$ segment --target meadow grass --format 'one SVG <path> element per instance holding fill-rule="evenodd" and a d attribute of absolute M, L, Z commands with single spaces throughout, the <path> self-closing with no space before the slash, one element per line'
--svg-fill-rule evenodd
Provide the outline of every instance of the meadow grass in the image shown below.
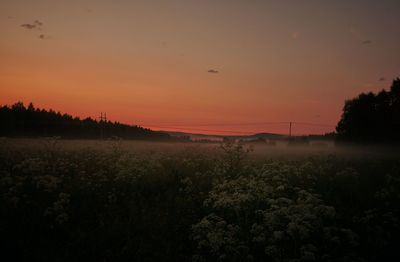
<path fill-rule="evenodd" d="M 51 138 L 47 139 L 1 139 L 0 144 L 0 194 L 1 208 L 0 231 L 4 256 L 23 261 L 128 261 L 372 261 L 398 259 L 400 199 L 400 160 L 396 150 L 376 147 L 321 147 L 305 146 L 301 147 L 250 145 L 230 142 L 224 143 L 178 143 L 112 140 L 64 140 Z"/>

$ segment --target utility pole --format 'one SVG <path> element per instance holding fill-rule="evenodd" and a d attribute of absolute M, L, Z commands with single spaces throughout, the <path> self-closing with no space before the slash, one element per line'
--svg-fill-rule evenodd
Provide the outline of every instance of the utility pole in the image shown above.
<path fill-rule="evenodd" d="M 292 122 L 289 122 L 289 137 L 291 137 L 292 133 Z"/>
<path fill-rule="evenodd" d="M 100 135 L 102 140 L 104 137 L 104 128 L 106 121 L 107 123 L 107 117 L 105 112 L 104 115 L 102 111 L 100 117 Z"/>

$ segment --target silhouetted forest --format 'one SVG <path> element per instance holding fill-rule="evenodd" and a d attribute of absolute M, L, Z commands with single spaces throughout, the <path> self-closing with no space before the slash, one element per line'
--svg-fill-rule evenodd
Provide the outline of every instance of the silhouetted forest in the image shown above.
<path fill-rule="evenodd" d="M 393 81 L 390 91 L 383 90 L 376 94 L 372 93 L 363 93 L 353 99 L 346 101 L 341 119 L 338 124 L 336 129 L 338 134 L 338 139 L 342 141 L 379 143 L 400 143 L 400 78 L 398 78 Z"/>
<path fill-rule="evenodd" d="M 150 139 L 155 140 L 172 138 L 168 134 L 154 131 L 138 126 L 134 126 L 108 121 L 98 121 L 89 117 L 83 119 L 51 110 L 36 108 L 31 103 L 26 107 L 21 101 L 10 106 L 0 106 L 0 136 L 15 137 L 40 137 L 59 136 L 65 138 L 107 138 L 116 136 L 121 138 L 130 139 Z"/>

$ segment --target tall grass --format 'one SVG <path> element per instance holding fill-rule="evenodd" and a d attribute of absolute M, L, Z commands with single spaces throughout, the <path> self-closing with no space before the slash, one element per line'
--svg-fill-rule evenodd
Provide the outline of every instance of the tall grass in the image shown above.
<path fill-rule="evenodd" d="M 400 162 L 398 158 L 371 158 L 331 155 L 327 154 L 296 158 L 281 156 L 277 158 L 267 154 L 254 156 L 245 145 L 230 142 L 214 147 L 186 147 L 181 150 L 164 150 L 130 151 L 123 147 L 120 140 L 111 141 L 104 147 L 82 147 L 78 150 L 66 149 L 58 139 L 42 140 L 39 146 L 15 147 L 12 141 L 4 139 L 0 141 L 0 227 L 2 255 L 17 261 L 237 261 L 376 261 L 400 259 L 398 248 L 400 229 Z"/>

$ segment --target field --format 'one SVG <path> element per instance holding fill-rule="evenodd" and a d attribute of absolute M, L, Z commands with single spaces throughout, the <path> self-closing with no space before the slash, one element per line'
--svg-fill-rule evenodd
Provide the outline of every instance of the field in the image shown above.
<path fill-rule="evenodd" d="M 399 150 L 375 147 L 336 147 L 331 144 L 324 146 L 289 146 L 282 144 L 274 146 L 229 143 L 176 143 L 111 140 L 107 141 L 87 140 L 64 140 L 52 139 L 1 139 L 0 144 L 0 227 L 2 256 L 18 261 L 400 261 L 400 254 L 397 249 L 400 242 L 400 163 Z"/>

